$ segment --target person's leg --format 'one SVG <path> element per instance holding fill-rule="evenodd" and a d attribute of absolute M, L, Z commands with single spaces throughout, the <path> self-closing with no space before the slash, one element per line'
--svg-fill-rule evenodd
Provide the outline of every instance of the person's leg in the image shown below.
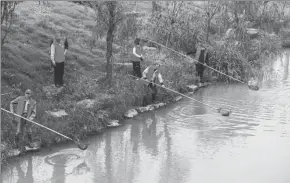
<path fill-rule="evenodd" d="M 60 73 L 61 75 L 60 71 L 61 73 L 60 68 L 60 63 L 56 63 L 56 64 L 55 68 L 56 66 L 55 73 L 56 80 L 55 78 L 56 83 L 56 87 L 59 87 L 60 83 Z"/>
<path fill-rule="evenodd" d="M 55 65 L 54 68 L 54 83 L 56 87 L 57 85 L 57 65 Z"/>
<path fill-rule="evenodd" d="M 136 76 L 137 76 L 136 69 L 136 62 L 134 61 L 132 61 L 133 67 L 133 75 Z"/>
<path fill-rule="evenodd" d="M 137 74 L 136 72 L 137 76 L 137 77 L 141 78 L 142 76 L 141 69 L 140 62 L 137 62 L 136 65 L 136 70 Z"/>
<path fill-rule="evenodd" d="M 15 139 L 16 148 L 21 148 L 23 146 L 24 134 L 24 122 L 25 120 L 21 118 L 20 120 L 21 121 L 17 123 L 17 129 Z M 23 115 L 21 115 L 24 117 L 27 117 Z"/>
<path fill-rule="evenodd" d="M 17 127 L 16 131 L 14 142 L 16 146 L 16 148 L 19 148 L 20 139 L 21 133 L 21 129 L 22 127 L 21 122 L 16 121 L 14 120 L 16 123 L 16 129 Z"/>
<path fill-rule="evenodd" d="M 152 102 L 153 104 L 156 100 L 157 90 L 157 86 L 152 84 L 151 82 L 149 85 L 149 87 L 151 91 Z"/>
<path fill-rule="evenodd" d="M 64 62 L 60 63 L 60 79 L 59 83 L 62 87 L 64 83 L 63 83 L 64 69 Z"/>
<path fill-rule="evenodd" d="M 204 71 L 205 69 L 203 65 L 200 70 L 200 82 L 203 83 L 204 83 L 203 77 Z"/>
<path fill-rule="evenodd" d="M 25 121 L 26 131 L 28 139 L 28 146 L 32 148 L 32 141 L 33 143 L 32 134 L 32 125 L 33 127 L 32 123 Z"/>

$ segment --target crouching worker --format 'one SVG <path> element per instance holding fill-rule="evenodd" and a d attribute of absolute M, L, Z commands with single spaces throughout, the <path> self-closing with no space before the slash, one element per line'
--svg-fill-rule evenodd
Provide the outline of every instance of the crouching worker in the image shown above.
<path fill-rule="evenodd" d="M 157 85 L 155 83 L 157 82 L 157 78 L 158 79 L 161 86 L 164 87 L 164 85 L 163 81 L 162 76 L 158 70 L 160 66 L 159 64 L 155 64 L 153 65 L 148 67 L 144 70 L 142 74 L 144 76 L 140 79 L 144 79 L 150 82 L 149 84 L 148 82 L 146 89 L 147 87 L 150 91 L 152 99 L 152 103 L 155 103 L 156 101 L 157 89 Z M 144 96 L 143 105 L 146 105 L 144 99 L 145 101 L 145 97 Z"/>
<path fill-rule="evenodd" d="M 34 120 L 34 119 L 36 115 L 36 101 L 31 97 L 32 93 L 30 89 L 29 89 L 25 91 L 25 95 L 24 96 L 20 96 L 10 102 L 10 110 L 13 114 L 14 112 L 14 106 L 16 110 L 16 112 L 15 113 L 20 116 L 21 116 L 30 120 Z M 24 130 L 26 127 L 26 130 L 28 138 L 28 146 L 31 147 L 32 139 L 32 131 L 33 123 L 29 122 L 28 122 L 24 119 L 17 116 L 13 115 L 13 122 L 16 122 L 17 126 L 17 132 L 16 130 L 15 140 L 16 148 L 20 148 L 25 146 L 26 144 L 21 143 L 21 147 L 20 145 L 20 141 L 24 143 Z"/>

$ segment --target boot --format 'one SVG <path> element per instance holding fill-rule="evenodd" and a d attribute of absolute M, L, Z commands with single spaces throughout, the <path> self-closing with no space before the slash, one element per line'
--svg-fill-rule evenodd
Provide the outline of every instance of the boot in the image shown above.
<path fill-rule="evenodd" d="M 152 94 L 152 103 L 154 104 L 156 101 L 155 102 L 156 98 L 156 94 Z"/>
<path fill-rule="evenodd" d="M 31 148 L 33 148 L 32 143 L 33 142 L 32 139 L 32 133 L 29 133 L 27 134 L 28 138 L 28 146 Z"/>
<path fill-rule="evenodd" d="M 20 138 L 19 140 L 19 134 L 16 134 L 14 138 L 15 147 L 18 149 L 19 147 L 19 142 Z"/>

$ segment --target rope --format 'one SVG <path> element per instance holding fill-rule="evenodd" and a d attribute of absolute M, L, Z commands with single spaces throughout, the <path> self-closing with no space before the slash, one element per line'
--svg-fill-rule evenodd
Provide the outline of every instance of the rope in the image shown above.
<path fill-rule="evenodd" d="M 218 110 L 221 108 L 216 108 L 209 105 L 201 102 L 193 98 L 186 95 L 182 94 L 178 92 L 163 86 L 159 85 L 159 84 L 148 81 L 141 78 L 136 77 L 136 76 L 131 75 L 127 75 L 141 80 L 148 82 L 146 83 L 151 83 L 161 87 L 168 90 L 183 96 L 190 99 L 205 105 L 216 110 Z"/>
<path fill-rule="evenodd" d="M 28 119 L 16 114 L 2 108 L 0 109 L 6 112 L 21 118 L 26 120 L 32 123 L 42 127 L 55 133 L 65 138 L 73 141 L 74 140 L 64 135 L 49 128 L 33 121 Z"/>
<path fill-rule="evenodd" d="M 158 45 L 163 47 L 176 53 L 180 55 L 195 61 L 196 62 L 197 62 L 217 72 L 230 78 L 239 82 L 243 84 L 247 84 L 246 83 L 240 80 L 228 75 L 217 70 L 203 63 L 199 62 L 199 61 L 188 56 L 176 51 L 176 50 L 170 48 L 166 46 L 151 40 L 146 38 L 141 38 L 147 40 Z"/>

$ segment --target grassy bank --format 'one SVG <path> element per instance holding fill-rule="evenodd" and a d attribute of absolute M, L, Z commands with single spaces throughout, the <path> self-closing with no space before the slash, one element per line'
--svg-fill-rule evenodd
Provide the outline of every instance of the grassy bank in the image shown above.
<path fill-rule="evenodd" d="M 127 67 L 121 66 L 114 66 L 113 73 L 113 81 L 112 85 L 109 89 L 103 82 L 105 75 L 105 52 L 106 45 L 105 40 L 100 40 L 96 42 L 96 47 L 90 52 L 87 46 L 91 35 L 90 29 L 94 24 L 93 12 L 89 9 L 73 3 L 65 2 L 50 2 L 48 7 L 38 7 L 38 2 L 24 2 L 19 5 L 16 10 L 18 17 L 6 42 L 2 48 L 1 89 L 1 93 L 13 92 L 9 95 L 1 96 L 1 107 L 7 109 L 11 100 L 23 94 L 27 88 L 31 88 L 34 92 L 33 97 L 37 102 L 37 114 L 35 121 L 68 136 L 76 136 L 80 138 L 84 138 L 89 134 L 97 133 L 107 126 L 107 122 L 111 119 L 116 119 L 120 120 L 125 112 L 133 106 L 141 106 L 141 98 L 144 94 L 142 87 L 139 87 L 136 81 L 126 75 L 131 72 Z M 65 65 L 65 73 L 64 78 L 66 87 L 59 94 L 51 99 L 48 98 L 43 91 L 43 87 L 53 84 L 53 73 L 49 72 L 50 68 L 49 45 L 49 39 L 58 32 L 68 36 L 70 46 Z M 166 65 L 162 66 L 161 70 L 167 87 L 180 91 L 184 91 L 187 84 L 192 83 L 195 79 L 193 68 L 191 65 L 182 63 L 168 64 L 174 63 L 174 59 L 166 56 L 162 59 L 166 60 Z M 1 142 L 7 144 L 7 149 L 13 148 L 13 141 L 16 128 L 11 122 L 12 116 L 3 112 L 1 114 Z M 65 139 L 44 129 L 34 126 L 33 133 L 35 140 L 40 140 L 45 147 L 65 141 Z M 69 115 L 58 119 L 48 115 L 46 111 L 55 109 L 64 109 Z M 156 51 L 152 51 L 145 56 L 146 62 L 142 67 L 142 70 L 153 61 L 160 58 L 160 53 Z M 76 103 L 85 99 L 96 99 L 93 108 L 87 109 L 78 106 Z M 175 94 L 160 90 L 159 101 L 169 100 L 175 96 Z M 118 53 L 120 49 L 118 45 L 114 45 L 114 54 Z M 5 151 L 2 154 L 5 163 Z M 49 12 L 49 15 L 45 15 L 44 11 Z"/>

